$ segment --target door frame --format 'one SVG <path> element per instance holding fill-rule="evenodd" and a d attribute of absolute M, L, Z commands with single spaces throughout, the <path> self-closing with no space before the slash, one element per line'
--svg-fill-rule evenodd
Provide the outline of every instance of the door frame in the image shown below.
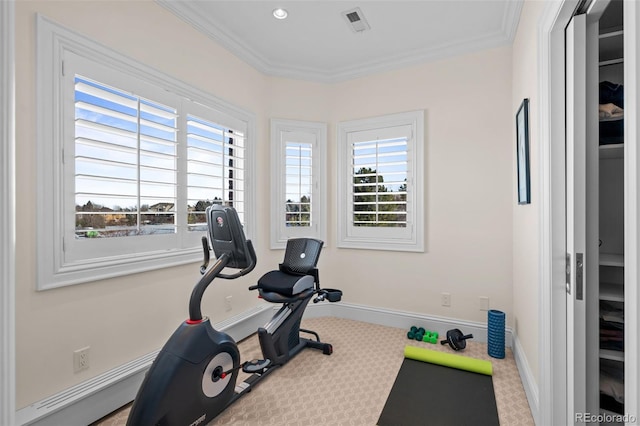
<path fill-rule="evenodd" d="M 625 254 L 625 268 L 624 277 L 625 283 L 635 283 L 635 285 L 625 285 L 625 411 L 637 418 L 628 424 L 640 425 L 640 317 L 637 311 L 640 306 L 640 291 L 638 287 L 640 276 L 640 228 L 638 224 L 638 216 L 640 212 L 640 195 L 638 190 L 640 186 L 640 152 L 638 145 L 640 134 L 640 87 L 638 76 L 640 69 L 640 31 L 638 27 L 640 20 L 640 5 L 635 1 L 624 1 L 624 30 L 624 76 L 625 92 L 632 96 L 625 96 L 625 118 L 624 123 L 625 145 L 624 151 L 625 209 L 625 241 L 624 246 Z"/>
<path fill-rule="evenodd" d="M 0 383 L 0 424 L 15 425 L 15 246 L 15 96 L 15 9 L 13 1 L 0 1 L 0 62 L 0 131 L 0 325 L 0 376 L 4 378 Z"/>
<path fill-rule="evenodd" d="M 567 406 L 567 350 L 565 342 L 567 337 L 566 280 L 566 257 L 565 156 L 565 29 L 578 5 L 579 0 L 563 0 L 562 2 L 548 2 L 539 21 L 538 30 L 539 104 L 540 156 L 539 172 L 541 192 L 540 213 L 541 280 L 539 288 L 539 333 L 539 376 L 538 391 L 539 399 L 537 424 L 554 425 L 565 424 L 568 417 Z"/>
<path fill-rule="evenodd" d="M 587 14 L 575 14 L 565 29 L 565 96 L 566 108 L 565 165 L 566 253 L 568 278 L 566 300 L 566 325 L 567 407 L 566 424 L 575 424 L 575 418 L 570 413 L 588 412 L 586 404 L 587 382 L 587 361 L 588 357 L 587 344 L 587 318 L 591 275 L 589 271 L 591 263 L 589 258 L 592 252 L 588 243 L 589 231 L 587 223 L 591 211 L 587 170 L 590 146 L 587 113 L 589 106 L 587 102 L 589 76 L 590 72 L 587 62 L 587 58 L 590 44 L 587 36 Z M 578 272 L 581 267 L 582 283 L 578 282 Z"/>
<path fill-rule="evenodd" d="M 565 223 L 566 209 L 564 204 L 565 190 L 565 161 L 564 142 L 565 134 L 564 31 L 580 0 L 564 0 L 548 3 L 539 21 L 538 34 L 540 165 L 541 203 L 540 207 L 541 279 L 539 291 L 539 394 L 537 424 L 564 424 L 571 413 L 567 412 L 566 318 L 565 289 Z M 637 222 L 640 211 L 640 151 L 637 146 L 640 135 L 640 86 L 637 75 L 640 70 L 640 31 L 637 25 L 640 21 L 640 5 L 634 1 L 624 1 L 625 42 L 624 47 L 625 69 L 624 79 L 627 96 L 625 100 L 625 220 L 625 283 L 638 283 L 640 278 L 640 227 Z M 625 411 L 631 415 L 627 424 L 640 425 L 640 316 L 637 311 L 640 306 L 640 290 L 637 285 L 625 286 Z"/>

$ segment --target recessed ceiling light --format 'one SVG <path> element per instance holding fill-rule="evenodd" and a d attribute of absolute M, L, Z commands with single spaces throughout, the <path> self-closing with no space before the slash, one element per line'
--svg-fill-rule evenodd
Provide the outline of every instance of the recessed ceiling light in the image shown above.
<path fill-rule="evenodd" d="M 284 19 L 288 16 L 288 12 L 285 9 L 281 8 L 277 8 L 273 10 L 273 15 L 276 19 L 280 19 L 280 20 Z"/>

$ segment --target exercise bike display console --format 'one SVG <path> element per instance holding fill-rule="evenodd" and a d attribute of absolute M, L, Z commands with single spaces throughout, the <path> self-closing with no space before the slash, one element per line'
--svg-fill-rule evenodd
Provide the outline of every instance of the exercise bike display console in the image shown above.
<path fill-rule="evenodd" d="M 282 307 L 265 326 L 258 329 L 258 335 L 264 359 L 241 362 L 237 344 L 231 336 L 214 328 L 208 318 L 201 315 L 201 303 L 204 292 L 215 278 L 236 279 L 251 272 L 256 266 L 257 259 L 252 243 L 246 239 L 236 211 L 231 207 L 212 205 L 206 211 L 209 238 L 217 261 L 209 268 L 209 246 L 207 237 L 203 237 L 204 263 L 201 268 L 202 277 L 193 289 L 189 303 L 189 318 L 180 325 L 160 351 L 146 375 L 135 399 L 127 421 L 127 426 L 196 425 L 208 423 L 227 407 L 249 391 L 262 379 L 307 347 L 318 349 L 329 355 L 334 351 L 330 344 L 322 342 L 314 331 L 300 329 L 300 322 L 306 306 L 313 299 L 314 303 L 325 300 L 339 302 L 343 293 L 338 289 L 320 289 L 317 262 L 324 242 L 314 239 L 300 238 L 289 240 L 285 252 L 285 258 L 278 270 L 267 273 L 249 290 L 258 290 L 261 297 L 268 302 L 281 303 Z M 239 369 L 251 375 L 241 383 L 236 384 Z M 222 273 L 227 268 L 239 269 L 234 273 Z M 302 338 L 300 332 L 310 334 L 314 338 Z"/>

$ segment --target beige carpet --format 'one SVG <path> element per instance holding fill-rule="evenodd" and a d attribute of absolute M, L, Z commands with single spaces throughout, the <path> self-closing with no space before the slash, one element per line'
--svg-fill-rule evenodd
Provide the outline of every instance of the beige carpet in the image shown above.
<path fill-rule="evenodd" d="M 274 372 L 243 397 L 213 420 L 210 425 L 375 425 L 383 408 L 403 360 L 404 345 L 411 345 L 452 352 L 447 346 L 437 345 L 407 340 L 407 330 L 342 319 L 328 317 L 303 320 L 302 327 L 319 332 L 322 341 L 333 344 L 334 352 L 331 356 L 323 355 L 320 351 L 306 349 L 286 365 Z M 464 351 L 458 354 L 491 361 L 493 365 L 493 381 L 498 411 L 501 425 L 530 425 L 534 424 L 512 353 L 509 349 L 505 359 L 500 360 L 488 357 L 486 345 L 471 340 Z M 252 336 L 239 344 L 243 361 L 261 357 L 257 336 Z M 95 423 L 100 426 L 125 426 L 129 410 L 128 406 Z M 437 383 L 425 383 L 425 399 L 428 391 L 437 391 Z M 425 425 L 428 424 L 428 413 L 425 413 Z M 239 382 L 247 376 L 240 374 Z"/>

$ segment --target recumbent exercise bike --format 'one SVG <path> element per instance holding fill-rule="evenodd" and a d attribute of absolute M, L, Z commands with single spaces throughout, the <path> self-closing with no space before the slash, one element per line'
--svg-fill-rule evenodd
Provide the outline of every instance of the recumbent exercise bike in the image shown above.
<path fill-rule="evenodd" d="M 246 239 L 236 211 L 231 207 L 212 205 L 206 211 L 209 238 L 217 261 L 209 268 L 209 244 L 203 236 L 204 264 L 200 267 L 203 276 L 193 289 L 189 304 L 189 318 L 179 326 L 161 350 L 147 373 L 135 399 L 127 421 L 128 426 L 203 425 L 209 422 L 227 407 L 252 389 L 259 381 L 307 347 L 318 349 L 328 356 L 334 351 L 330 344 L 321 342 L 316 332 L 300 329 L 300 322 L 309 300 L 337 302 L 341 299 L 342 291 L 320 288 L 317 265 L 323 242 L 315 239 L 301 238 L 288 240 L 284 260 L 278 270 L 269 272 L 259 279 L 257 285 L 248 288 L 258 290 L 260 297 L 269 302 L 284 304 L 265 326 L 258 329 L 258 336 L 264 359 L 240 363 L 240 355 L 236 342 L 228 334 L 214 329 L 209 319 L 201 315 L 201 301 L 205 290 L 215 278 L 234 279 L 247 274 L 254 269 L 257 259 L 252 243 Z M 236 386 L 237 373 L 240 369 L 252 375 Z M 226 267 L 241 270 L 232 274 L 222 273 Z M 311 334 L 314 338 L 300 338 L 300 332 Z"/>

